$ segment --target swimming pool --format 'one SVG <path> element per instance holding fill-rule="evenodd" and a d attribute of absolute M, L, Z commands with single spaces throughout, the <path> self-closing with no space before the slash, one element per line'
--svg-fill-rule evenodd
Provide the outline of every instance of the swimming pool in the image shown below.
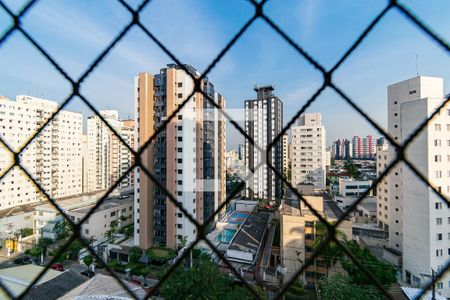
<path fill-rule="evenodd" d="M 219 241 L 225 243 L 229 244 L 231 241 L 237 230 L 231 229 L 225 229 L 219 234 L 218 239 Z"/>

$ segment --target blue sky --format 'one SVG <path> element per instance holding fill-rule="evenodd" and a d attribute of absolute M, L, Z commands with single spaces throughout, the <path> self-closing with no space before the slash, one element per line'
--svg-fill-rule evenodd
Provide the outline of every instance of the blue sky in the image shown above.
<path fill-rule="evenodd" d="M 392 10 L 335 74 L 333 80 L 367 112 L 384 127 L 386 122 L 386 86 L 416 75 L 416 54 L 418 58 L 418 70 L 421 75 L 439 76 L 445 78 L 445 90 L 450 93 L 450 56 L 420 31 L 398 12 Z M 284 118 L 286 123 L 320 85 L 323 77 L 313 67 L 263 22 L 257 20 L 210 74 L 209 78 L 226 98 L 228 108 L 242 108 L 244 99 L 254 98 L 253 84 L 275 84 L 275 94 L 284 102 Z M 40 0 L 23 20 L 24 27 L 55 59 L 72 77 L 78 77 L 130 19 L 130 15 L 120 4 L 110 0 L 82 1 L 54 0 Z M 168 0 L 153 0 L 142 13 L 141 20 L 182 62 L 190 64 L 202 71 L 253 13 L 253 8 L 246 0 Z M 355 0 L 335 1 L 304 0 L 300 1 L 270 0 L 265 8 L 266 14 L 325 67 L 330 68 L 385 5 L 385 0 L 359 1 Z M 88 78 L 80 91 L 99 109 L 117 109 L 124 119 L 133 113 L 132 91 L 133 77 L 143 71 L 154 73 L 171 61 L 164 53 L 138 29 L 134 28 Z M 0 94 L 13 98 L 18 94 L 28 94 L 61 102 L 69 94 L 70 86 L 24 38 L 20 33 L 16 33 L 0 49 Z M 332 91 L 325 91 L 309 111 L 320 111 L 327 130 L 328 143 L 337 138 L 357 135 L 378 134 Z M 418 1 L 407 1 L 408 7 L 441 36 L 448 39 L 450 35 L 450 20 L 447 15 L 450 10 L 450 1 Z M 244 139 L 228 126 L 228 148 L 232 148 Z M 83 112 L 87 116 L 93 113 L 78 100 L 74 100 L 67 109 Z M 0 33 L 12 22 L 4 12 L 0 10 Z M 11 0 L 5 2 L 16 11 L 22 5 L 21 1 Z M 139 1 L 129 1 L 134 7 Z"/>

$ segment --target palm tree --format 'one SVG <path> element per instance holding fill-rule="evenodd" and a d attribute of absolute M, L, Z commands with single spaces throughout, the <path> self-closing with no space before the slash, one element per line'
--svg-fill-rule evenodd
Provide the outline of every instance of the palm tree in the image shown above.
<path fill-rule="evenodd" d="M 334 240 L 330 240 L 321 252 L 321 255 L 323 258 L 327 272 L 327 276 L 328 278 L 329 269 L 332 267 L 340 260 L 345 256 L 342 249 Z M 313 249 L 317 249 L 328 237 L 329 233 L 327 227 L 324 223 L 320 222 L 316 222 L 315 227 L 315 237 L 313 243 Z M 335 234 L 337 239 L 346 241 L 346 235 L 340 230 L 336 229 Z"/>

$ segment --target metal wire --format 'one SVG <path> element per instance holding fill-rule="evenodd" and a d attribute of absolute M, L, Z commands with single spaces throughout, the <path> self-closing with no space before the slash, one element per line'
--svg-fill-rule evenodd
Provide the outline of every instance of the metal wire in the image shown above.
<path fill-rule="evenodd" d="M 20 169 L 63 217 L 69 224 L 73 231 L 67 243 L 59 249 L 57 254 L 53 259 L 18 298 L 23 298 L 50 268 L 60 254 L 64 253 L 73 241 L 79 240 L 87 249 L 110 273 L 131 297 L 136 297 L 133 293 L 118 277 L 102 258 L 98 256 L 88 241 L 81 236 L 81 226 L 106 199 L 125 177 L 137 167 L 165 193 L 170 201 L 197 227 L 197 239 L 187 248 L 191 251 L 202 239 L 218 255 L 255 298 L 260 298 L 256 292 L 232 265 L 206 237 L 206 225 L 245 187 L 243 182 L 227 195 L 225 202 L 221 204 L 211 217 L 202 224 L 198 223 L 174 197 L 141 162 L 140 156 L 176 115 L 192 98 L 195 93 L 200 93 L 250 142 L 257 150 L 269 153 L 294 123 L 297 118 L 316 100 L 325 89 L 333 90 L 360 115 L 376 129 L 397 151 L 397 156 L 372 184 L 371 190 L 375 189 L 397 164 L 404 162 L 419 179 L 426 184 L 450 207 L 450 200 L 438 191 L 407 157 L 406 149 L 442 109 L 450 102 L 450 97 L 428 118 L 424 120 L 404 142 L 400 145 L 375 121 L 366 113 L 332 81 L 333 74 L 348 58 L 382 20 L 389 11 L 396 10 L 445 51 L 450 54 L 449 42 L 437 34 L 413 13 L 410 9 L 394 0 L 389 1 L 358 37 L 349 49 L 343 54 L 335 65 L 328 71 L 317 60 L 298 44 L 269 17 L 264 12 L 266 0 L 260 2 L 250 0 L 255 9 L 254 13 L 211 62 L 199 77 L 195 77 L 187 70 L 182 62 L 140 22 L 140 14 L 152 0 L 144 0 L 135 10 L 123 0 L 117 0 L 131 15 L 131 20 L 86 68 L 78 80 L 72 79 L 64 69 L 22 26 L 21 20 L 39 0 L 31 0 L 25 3 L 18 13 L 14 14 L 4 2 L 0 0 L 0 7 L 12 18 L 12 24 L 0 37 L 0 49 L 12 35 L 18 32 L 24 36 L 26 40 L 42 54 L 47 60 L 72 86 L 72 92 L 33 135 L 15 152 L 0 136 L 0 144 L 13 158 L 13 162 L 0 175 L 0 181 L 15 167 Z M 323 83 L 287 124 L 276 138 L 264 149 L 260 149 L 237 122 L 231 118 L 227 112 L 200 88 L 202 81 L 257 19 L 264 21 L 307 61 L 323 75 Z M 57 203 L 20 162 L 20 156 L 27 147 L 74 97 L 78 97 L 93 111 L 134 157 L 135 162 L 108 190 L 80 222 L 74 223 L 57 204 Z M 117 46 L 133 27 L 137 27 L 192 78 L 195 87 L 192 92 L 162 124 L 137 152 L 128 144 L 104 118 L 89 100 L 80 93 L 82 85 L 93 71 L 109 54 L 112 49 Z M 364 198 L 370 191 L 366 191 L 334 224 L 328 223 L 297 191 L 274 166 L 269 164 L 268 166 L 311 211 L 319 220 L 325 224 L 328 232 L 327 237 L 314 251 L 312 255 L 290 280 L 284 284 L 275 298 L 280 300 L 289 287 L 323 251 L 329 242 L 335 241 L 354 263 L 388 299 L 392 297 L 370 272 L 335 236 L 336 228 Z M 189 251 L 185 251 L 167 271 L 158 283 L 154 291 L 161 287 L 186 257 Z M 420 294 L 419 298 L 450 269 L 450 261 L 445 266 Z M 10 298 L 14 297 L 0 280 L 0 287 Z"/>

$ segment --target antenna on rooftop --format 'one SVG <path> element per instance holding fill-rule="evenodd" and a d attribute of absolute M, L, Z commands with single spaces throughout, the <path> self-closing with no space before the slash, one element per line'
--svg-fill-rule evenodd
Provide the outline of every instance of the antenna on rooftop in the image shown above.
<path fill-rule="evenodd" d="M 418 55 L 416 52 L 416 75 L 419 75 L 418 66 Z"/>

